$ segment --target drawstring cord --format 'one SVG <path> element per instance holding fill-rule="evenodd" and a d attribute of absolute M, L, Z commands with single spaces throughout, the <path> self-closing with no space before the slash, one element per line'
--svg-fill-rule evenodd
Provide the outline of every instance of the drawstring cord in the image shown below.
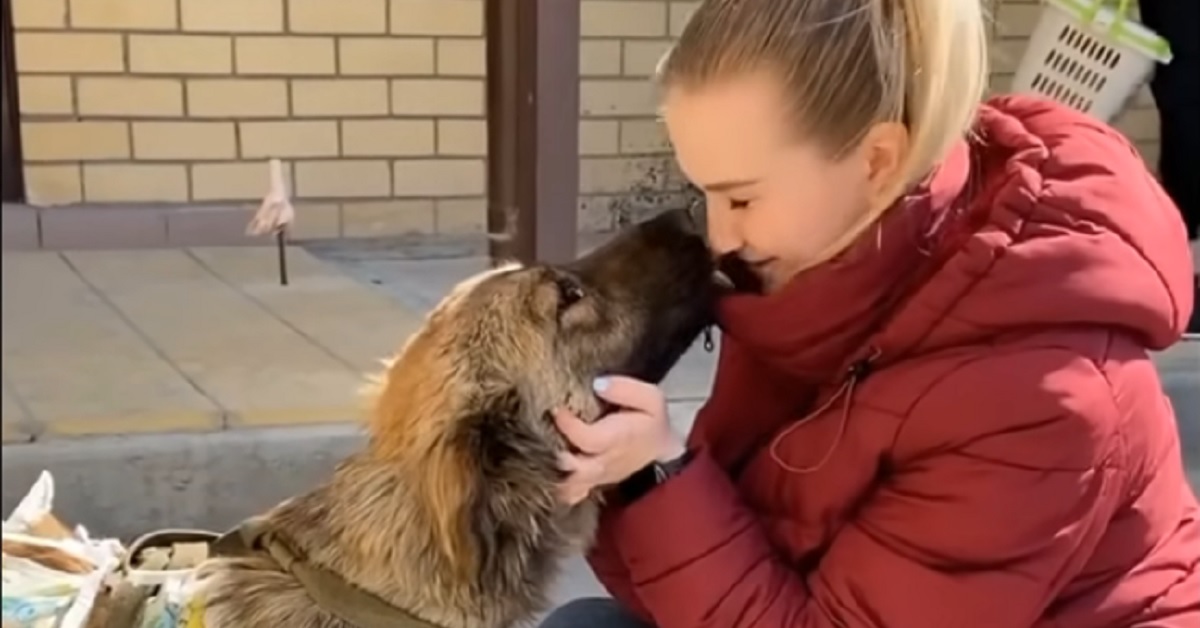
<path fill-rule="evenodd" d="M 849 370 L 848 376 L 836 392 L 819 407 L 781 431 L 772 441 L 769 451 L 773 460 L 787 472 L 797 474 L 809 474 L 823 468 L 832 458 L 844 438 L 847 428 L 854 395 L 857 386 L 868 374 L 872 364 L 879 354 L 879 349 L 872 349 L 871 355 L 854 363 Z M 831 408 L 841 400 L 842 404 L 837 432 L 833 442 L 815 465 L 807 466 L 799 466 L 793 465 L 784 460 L 778 451 L 781 442 L 796 430 Z"/>

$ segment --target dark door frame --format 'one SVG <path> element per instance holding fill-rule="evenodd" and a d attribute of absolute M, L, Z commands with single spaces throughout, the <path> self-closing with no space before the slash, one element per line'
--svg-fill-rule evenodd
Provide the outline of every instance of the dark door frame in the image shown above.
<path fill-rule="evenodd" d="M 2 180 L 0 187 L 0 200 L 7 202 L 24 200 L 25 195 L 20 130 L 20 118 L 15 58 L 14 35 L 11 0 L 0 0 L 2 7 L 0 11 L 0 79 L 0 124 L 2 128 L 2 142 L 0 146 L 0 173 Z"/>
<path fill-rule="evenodd" d="M 487 224 L 491 262 L 518 260 L 525 263 L 570 261 L 576 255 L 579 184 L 579 157 L 578 153 L 580 0 L 485 0 L 487 136 Z"/>

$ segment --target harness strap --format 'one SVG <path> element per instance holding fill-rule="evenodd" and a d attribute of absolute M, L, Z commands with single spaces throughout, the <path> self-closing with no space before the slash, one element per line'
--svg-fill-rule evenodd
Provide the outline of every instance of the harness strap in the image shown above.
<path fill-rule="evenodd" d="M 318 607 L 344 621 L 361 628 L 442 628 L 437 625 L 420 618 L 408 611 L 394 606 L 368 591 L 353 585 L 338 574 L 306 560 L 305 556 L 281 534 L 269 528 L 263 517 L 252 517 L 223 535 L 213 545 L 214 554 L 229 556 L 244 554 L 240 549 L 265 551 L 282 569 L 295 577 Z"/>

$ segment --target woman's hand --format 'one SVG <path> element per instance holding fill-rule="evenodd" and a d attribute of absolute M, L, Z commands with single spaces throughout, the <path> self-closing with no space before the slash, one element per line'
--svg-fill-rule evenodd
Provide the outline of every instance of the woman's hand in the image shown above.
<path fill-rule="evenodd" d="M 624 376 L 597 378 L 593 387 L 598 397 L 621 408 L 589 425 L 567 410 L 555 410 L 555 420 L 562 433 L 581 453 L 562 453 L 560 464 L 568 474 L 560 488 L 562 500 L 571 505 L 581 502 L 597 487 L 617 484 L 654 461 L 667 461 L 682 455 L 685 450 L 684 440 L 672 430 L 668 420 L 665 395 L 658 386 Z"/>

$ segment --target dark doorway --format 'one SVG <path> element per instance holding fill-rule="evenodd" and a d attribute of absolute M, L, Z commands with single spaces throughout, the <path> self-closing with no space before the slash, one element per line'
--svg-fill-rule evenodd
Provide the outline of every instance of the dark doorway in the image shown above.
<path fill-rule="evenodd" d="M 0 148 L 2 187 L 0 191 L 0 201 L 21 201 L 24 197 L 24 185 L 23 181 L 16 71 L 14 55 L 14 42 L 11 0 L 0 0 L 2 7 L 0 11 L 0 57 L 0 122 L 0 130 L 2 130 L 2 144 Z"/>

